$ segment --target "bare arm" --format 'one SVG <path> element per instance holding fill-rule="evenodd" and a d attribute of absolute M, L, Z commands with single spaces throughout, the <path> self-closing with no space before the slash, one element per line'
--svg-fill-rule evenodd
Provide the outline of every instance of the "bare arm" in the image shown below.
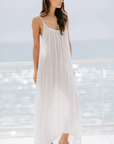
<path fill-rule="evenodd" d="M 68 31 L 68 36 L 70 49 L 71 56 L 72 58 L 72 48 L 70 39 L 69 32 L 69 17 L 68 20 L 66 24 Z"/>
<path fill-rule="evenodd" d="M 40 42 L 40 38 L 39 33 L 40 25 L 39 18 L 38 17 L 34 17 L 32 21 L 32 25 L 33 39 L 33 60 L 34 70 L 34 74 L 33 79 L 36 84 L 36 82 L 37 73 L 38 67 L 39 56 Z"/>

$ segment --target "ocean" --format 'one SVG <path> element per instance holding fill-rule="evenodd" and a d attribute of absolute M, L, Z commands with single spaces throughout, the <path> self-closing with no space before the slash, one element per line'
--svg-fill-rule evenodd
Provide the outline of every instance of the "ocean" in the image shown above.
<path fill-rule="evenodd" d="M 72 60 L 83 59 L 103 59 L 114 58 L 114 40 L 93 40 L 89 41 L 71 41 L 72 49 Z M 32 61 L 32 54 L 33 42 L 20 42 L 16 43 L 17 42 L 13 43 L 0 43 L 0 62 L 17 62 L 28 61 Z"/>

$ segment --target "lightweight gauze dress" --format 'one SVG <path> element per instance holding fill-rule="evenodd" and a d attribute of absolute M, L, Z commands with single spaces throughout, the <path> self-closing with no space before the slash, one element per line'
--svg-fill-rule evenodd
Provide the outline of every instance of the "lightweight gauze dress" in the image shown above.
<path fill-rule="evenodd" d="M 59 140 L 62 135 L 62 133 L 69 133 L 69 140 L 70 144 L 76 144 L 81 143 L 82 135 L 82 102 L 79 95 L 76 85 L 75 80 L 75 76 L 73 71 L 72 62 L 68 37 L 68 33 L 66 25 L 65 26 L 65 30 L 63 35 L 60 34 L 60 30 L 56 30 L 52 28 L 51 28 L 44 22 L 43 17 L 39 16 L 41 19 L 43 23 L 43 29 L 42 36 L 40 36 L 40 42 L 39 59 L 38 64 L 37 79 L 35 91 L 35 101 L 34 124 L 34 144 L 51 144 L 51 142 L 58 144 Z"/>

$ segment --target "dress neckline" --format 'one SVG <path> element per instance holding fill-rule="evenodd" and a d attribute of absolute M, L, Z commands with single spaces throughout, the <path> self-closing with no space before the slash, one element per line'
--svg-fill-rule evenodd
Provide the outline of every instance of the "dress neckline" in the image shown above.
<path fill-rule="evenodd" d="M 50 29 L 54 31 L 59 31 L 61 30 L 56 30 L 52 28 L 51 28 L 48 26 L 43 22 L 45 25 L 46 26 Z"/>
<path fill-rule="evenodd" d="M 46 25 L 48 24 L 45 24 L 41 16 L 39 15 L 42 20 L 43 24 L 48 28 L 53 31 L 59 32 L 61 30 L 56 30 L 48 26 Z"/>

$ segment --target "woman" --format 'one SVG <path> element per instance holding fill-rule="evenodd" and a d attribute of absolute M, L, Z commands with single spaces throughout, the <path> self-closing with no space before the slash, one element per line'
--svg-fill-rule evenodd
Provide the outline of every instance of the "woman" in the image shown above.
<path fill-rule="evenodd" d="M 33 39 L 34 43 L 33 48 L 33 54 L 34 72 L 33 79 L 36 85 L 35 96 L 35 103 L 34 126 L 34 144 L 51 144 L 56 139 L 61 136 L 59 140 L 59 144 L 70 144 L 68 139 L 69 135 L 76 143 L 81 143 L 82 128 L 81 125 L 81 109 L 82 105 L 75 83 L 75 79 L 71 61 L 72 51 L 71 44 L 69 36 L 69 19 L 67 13 L 64 8 L 64 4 L 62 0 L 42 0 L 42 10 L 39 16 L 34 17 L 32 21 Z"/>

